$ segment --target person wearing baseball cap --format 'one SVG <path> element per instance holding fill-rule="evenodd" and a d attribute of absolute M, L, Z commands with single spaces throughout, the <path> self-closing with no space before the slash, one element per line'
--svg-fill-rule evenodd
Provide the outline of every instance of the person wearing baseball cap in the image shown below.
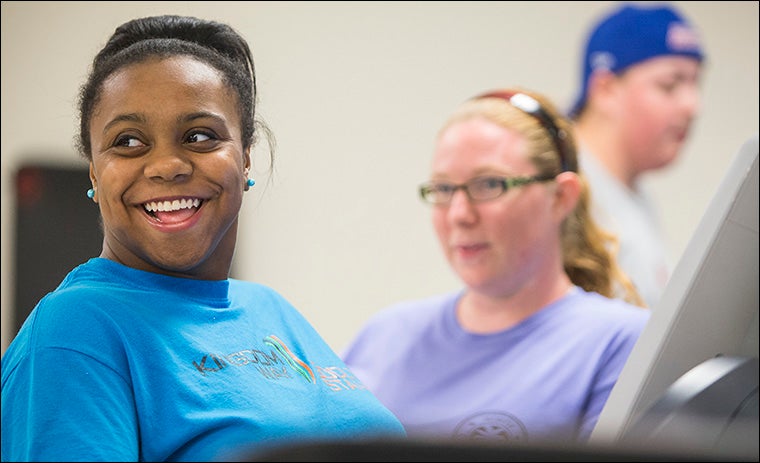
<path fill-rule="evenodd" d="M 579 147 L 579 162 L 589 183 L 592 199 L 592 210 L 597 221 L 619 237 L 619 262 L 649 306 L 654 308 L 668 280 L 671 266 L 667 242 L 653 201 L 641 183 L 642 174 L 668 166 L 677 158 L 687 140 L 692 124 L 700 109 L 700 80 L 704 65 L 705 55 L 698 33 L 683 15 L 671 5 L 663 3 L 645 4 L 621 3 L 596 23 L 588 38 L 583 56 L 581 89 L 568 114 L 574 121 L 574 128 Z"/>

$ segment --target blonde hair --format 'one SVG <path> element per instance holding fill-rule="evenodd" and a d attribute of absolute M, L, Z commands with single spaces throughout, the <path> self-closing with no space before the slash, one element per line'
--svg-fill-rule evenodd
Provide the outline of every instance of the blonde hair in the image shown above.
<path fill-rule="evenodd" d="M 520 88 L 507 88 L 465 101 L 449 118 L 440 132 L 456 122 L 473 118 L 484 118 L 494 123 L 519 133 L 526 138 L 532 161 L 538 170 L 538 175 L 557 175 L 563 171 L 560 150 L 564 153 L 566 169 L 577 172 L 581 185 L 581 191 L 575 208 L 562 224 L 561 239 L 564 270 L 575 285 L 611 298 L 620 298 L 639 306 L 646 306 L 630 279 L 624 272 L 617 262 L 618 240 L 616 236 L 600 227 L 590 214 L 591 191 L 582 173 L 578 168 L 577 151 L 570 121 L 560 113 L 551 101 L 538 93 Z M 510 103 L 509 96 L 518 93 L 527 95 L 537 101 L 558 130 L 559 137 L 554 137 L 540 119 Z"/>

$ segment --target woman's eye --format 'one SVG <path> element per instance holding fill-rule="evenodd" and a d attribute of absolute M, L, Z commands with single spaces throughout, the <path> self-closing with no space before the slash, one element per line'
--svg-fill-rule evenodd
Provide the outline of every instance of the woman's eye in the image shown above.
<path fill-rule="evenodd" d="M 198 143 L 208 141 L 213 139 L 212 135 L 202 132 L 194 132 L 189 135 L 186 140 L 187 143 Z"/>
<path fill-rule="evenodd" d="M 124 135 L 117 138 L 114 144 L 114 146 L 126 147 L 131 148 L 144 146 L 144 144 L 137 138 L 133 136 L 128 135 Z"/>
<path fill-rule="evenodd" d="M 480 188 L 487 189 L 498 189 L 502 187 L 502 180 L 498 178 L 486 178 L 488 179 L 483 179 L 482 182 L 479 186 Z"/>

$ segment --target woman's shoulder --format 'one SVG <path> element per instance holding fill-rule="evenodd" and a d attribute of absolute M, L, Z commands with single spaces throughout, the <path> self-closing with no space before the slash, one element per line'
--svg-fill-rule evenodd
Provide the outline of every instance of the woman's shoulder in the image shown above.
<path fill-rule="evenodd" d="M 20 346 L 25 346 L 24 351 L 29 352 L 41 349 L 56 349 L 60 352 L 79 352 L 96 358 L 112 347 L 112 341 L 120 338 L 120 331 L 118 325 L 109 311 L 110 306 L 107 301 L 107 293 L 101 293 L 98 288 L 68 284 L 64 283 L 43 297 L 36 305 L 22 325 L 13 342 Z"/>
<path fill-rule="evenodd" d="M 412 298 L 398 301 L 383 307 L 369 317 L 368 324 L 376 327 L 383 326 L 389 326 L 396 330 L 402 327 L 407 328 L 417 325 L 424 325 L 437 318 L 448 307 L 455 304 L 460 295 L 459 291 L 418 298 Z"/>
<path fill-rule="evenodd" d="M 247 280 L 229 278 L 229 293 L 233 301 L 244 302 L 250 302 L 252 301 L 261 303 L 264 302 L 274 303 L 278 305 L 283 305 L 292 306 L 286 297 L 279 291 L 265 284 Z"/>
<path fill-rule="evenodd" d="M 575 311 L 583 313 L 592 318 L 608 323 L 616 321 L 625 324 L 633 324 L 643 326 L 648 320 L 651 314 L 650 309 L 631 304 L 620 298 L 613 298 L 607 297 L 595 292 L 586 291 L 578 287 L 574 294 L 568 299 L 568 303 L 573 307 Z"/>

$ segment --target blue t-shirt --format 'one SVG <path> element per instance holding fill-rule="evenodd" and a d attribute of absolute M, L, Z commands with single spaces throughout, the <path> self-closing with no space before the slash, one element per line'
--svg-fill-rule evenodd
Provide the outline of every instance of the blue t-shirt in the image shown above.
<path fill-rule="evenodd" d="M 456 320 L 456 305 L 462 293 L 453 293 L 420 300 L 402 302 L 377 313 L 363 328 L 344 352 L 344 361 L 362 381 L 403 423 L 410 437 L 493 439 L 514 442 L 543 441 L 585 441 L 589 436 L 629 354 L 648 320 L 650 311 L 574 287 L 572 292 L 509 329 L 491 334 L 475 334 L 465 331 Z"/>
<path fill-rule="evenodd" d="M 218 460 L 301 440 L 388 436 L 403 436 L 404 430 L 396 418 L 368 391 L 295 308 L 274 291 L 262 285 L 235 280 L 209 281 L 178 278 L 137 270 L 103 258 L 94 258 L 74 269 L 56 289 L 40 301 L 2 358 L 2 460 L 113 461 Z"/>

